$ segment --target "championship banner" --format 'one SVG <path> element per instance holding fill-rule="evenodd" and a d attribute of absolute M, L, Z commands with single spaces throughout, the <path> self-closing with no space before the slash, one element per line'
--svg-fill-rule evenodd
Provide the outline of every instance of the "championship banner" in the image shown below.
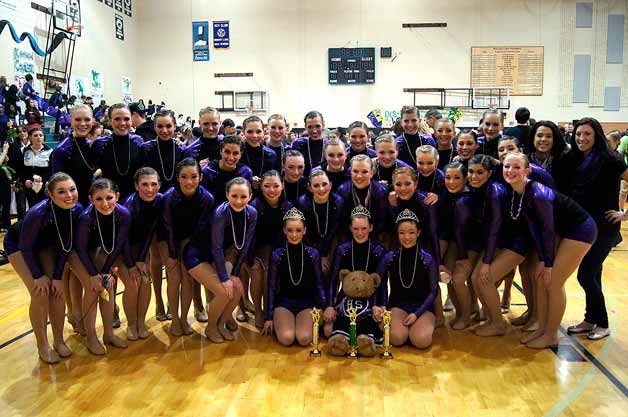
<path fill-rule="evenodd" d="M 122 0 L 115 0 L 114 6 L 116 11 L 121 12 L 123 11 Z"/>
<path fill-rule="evenodd" d="M 105 4 L 108 6 L 113 8 L 113 0 L 104 0 Z"/>
<path fill-rule="evenodd" d="M 115 14 L 115 24 L 116 38 L 120 40 L 124 40 L 124 25 L 123 16 L 119 15 L 120 14 Z"/>
<path fill-rule="evenodd" d="M 213 21 L 213 40 L 214 48 L 229 48 L 229 21 Z"/>
<path fill-rule="evenodd" d="M 197 22 L 192 22 L 193 28 L 193 34 L 192 38 L 193 42 L 193 61 L 209 61 L 209 48 L 208 31 L 209 25 L 208 21 L 201 21 Z"/>

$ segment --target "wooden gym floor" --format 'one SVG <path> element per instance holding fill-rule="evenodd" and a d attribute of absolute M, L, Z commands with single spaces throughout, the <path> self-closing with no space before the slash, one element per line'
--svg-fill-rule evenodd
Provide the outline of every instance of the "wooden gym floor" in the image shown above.
<path fill-rule="evenodd" d="M 519 344 L 520 331 L 512 328 L 504 338 L 479 338 L 468 331 L 454 332 L 447 327 L 436 329 L 433 347 L 425 352 L 408 347 L 393 350 L 394 359 L 387 361 L 377 358 L 353 360 L 328 357 L 310 358 L 306 347 L 282 348 L 269 337 L 262 337 L 251 324 L 242 324 L 238 341 L 219 345 L 208 343 L 198 333 L 190 337 L 170 338 L 166 332 L 167 324 L 154 320 L 154 306 L 149 309 L 151 338 L 131 343 L 127 350 L 110 349 L 106 357 L 94 357 L 88 353 L 81 339 L 66 325 L 67 340 L 75 355 L 52 367 L 39 361 L 28 317 L 27 292 L 9 264 L 0 268 L 0 416 L 235 416 L 497 416 L 628 416 L 628 329 L 622 321 L 628 314 L 628 240 L 614 250 L 604 266 L 605 292 L 612 330 L 611 337 L 595 342 L 565 335 L 564 329 L 583 318 L 584 295 L 574 276 L 567 282 L 568 306 L 564 319 L 559 350 L 532 351 Z M 512 316 L 524 310 L 522 293 L 513 287 Z M 125 320 L 117 333 L 124 336 Z M 201 324 L 194 323 L 195 330 L 202 332 Z"/>

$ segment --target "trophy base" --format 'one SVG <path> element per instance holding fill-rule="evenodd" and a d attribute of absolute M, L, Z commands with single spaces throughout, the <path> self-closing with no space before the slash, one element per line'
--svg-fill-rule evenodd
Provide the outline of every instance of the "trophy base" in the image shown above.
<path fill-rule="evenodd" d="M 392 353 L 388 352 L 384 352 L 380 354 L 380 358 L 385 359 L 392 359 L 393 357 Z"/>
<path fill-rule="evenodd" d="M 315 350 L 311 350 L 309 355 L 311 356 L 309 357 L 320 357 L 321 355 L 321 351 L 317 349 L 313 349 Z"/>

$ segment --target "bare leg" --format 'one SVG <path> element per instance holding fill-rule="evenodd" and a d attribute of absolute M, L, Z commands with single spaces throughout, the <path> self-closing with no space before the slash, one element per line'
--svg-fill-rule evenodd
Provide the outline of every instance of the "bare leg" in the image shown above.
<path fill-rule="evenodd" d="M 218 328 L 218 323 L 229 302 L 226 291 L 222 285 L 214 268 L 205 261 L 188 271 L 191 277 L 203 285 L 206 289 L 212 293 L 211 301 L 209 302 L 207 311 L 208 317 L 208 322 L 205 331 L 206 337 L 214 343 L 221 343 L 225 340 Z"/>
<path fill-rule="evenodd" d="M 504 288 L 502 296 L 500 308 L 501 308 L 501 313 L 504 314 L 508 313 L 510 311 L 511 297 L 512 288 L 515 274 L 515 270 L 514 269 L 505 275 L 504 280 Z"/>
<path fill-rule="evenodd" d="M 77 253 L 73 253 L 68 260 L 74 273 L 80 281 L 83 287 L 84 293 L 82 300 L 83 323 L 85 328 L 87 339 L 87 347 L 90 352 L 95 355 L 105 355 L 106 349 L 97 337 L 95 326 L 97 312 L 96 305 L 98 302 L 99 293 L 92 291 L 89 279 L 89 274 L 78 257 Z"/>
<path fill-rule="evenodd" d="M 162 295 L 162 286 L 163 276 L 162 267 L 163 263 L 160 255 L 159 246 L 156 238 L 153 238 L 150 248 L 149 262 L 153 288 L 155 294 L 156 314 L 158 320 L 163 322 L 166 318 L 166 313 Z"/>
<path fill-rule="evenodd" d="M 306 309 L 299 312 L 296 317 L 296 326 L 295 333 L 297 342 L 302 346 L 307 346 L 311 344 L 313 339 L 313 320 L 311 314 L 312 309 Z"/>
<path fill-rule="evenodd" d="M 172 321 L 170 326 L 169 333 L 174 336 L 181 336 L 183 333 L 179 316 L 179 303 L 181 280 L 181 276 L 179 263 L 177 260 L 176 266 L 166 269 L 167 281 L 167 294 L 170 311 L 172 315 Z M 168 259 L 168 250 L 166 242 L 159 242 L 159 251 L 161 259 Z"/>
<path fill-rule="evenodd" d="M 127 340 L 134 341 L 138 339 L 137 318 L 137 306 L 139 290 L 138 284 L 130 275 L 126 265 L 118 259 L 114 264 L 118 269 L 117 274 L 124 284 L 124 290 L 122 302 L 127 321 Z"/>
<path fill-rule="evenodd" d="M 426 311 L 413 323 L 409 330 L 409 337 L 412 345 L 420 349 L 425 349 L 431 346 L 433 333 L 435 326 L 435 316 L 430 311 Z"/>
<path fill-rule="evenodd" d="M 390 343 L 394 346 L 400 346 L 404 345 L 407 341 L 409 336 L 409 329 L 403 323 L 408 314 L 404 310 L 394 307 L 391 310 L 392 315 L 390 333 Z"/>
<path fill-rule="evenodd" d="M 194 333 L 193 329 L 188 321 L 188 313 L 192 301 L 194 289 L 193 280 L 186 269 L 181 258 L 178 261 L 180 267 L 181 287 L 181 312 L 180 321 L 182 329 L 184 335 L 190 335 Z M 200 296 L 200 285 L 199 287 L 199 298 Z"/>
<path fill-rule="evenodd" d="M 559 344 L 557 334 L 566 306 L 566 298 L 564 286 L 565 282 L 574 272 L 590 248 L 590 244 L 569 239 L 563 239 L 559 244 L 552 272 L 552 277 L 548 288 L 543 282 L 538 285 L 548 292 L 548 304 L 546 318 L 538 315 L 544 329 L 544 334 L 528 343 L 527 346 L 533 348 L 543 348 Z"/>
<path fill-rule="evenodd" d="M 82 319 L 83 315 L 82 301 L 83 299 L 83 286 L 77 275 L 70 266 L 70 273 L 68 277 L 69 281 L 69 288 L 70 290 L 69 294 L 72 300 L 72 310 L 71 315 L 74 322 L 74 331 L 82 336 L 86 336 L 86 330 Z"/>
<path fill-rule="evenodd" d="M 507 274 L 517 265 L 523 261 L 524 257 L 508 249 L 503 249 L 498 252 L 490 266 L 488 283 L 481 283 L 479 279 L 479 264 L 473 274 L 473 280 L 476 290 L 480 292 L 485 310 L 489 316 L 489 322 L 475 329 L 475 333 L 480 336 L 496 336 L 505 334 L 507 322 L 503 319 L 501 312 L 499 296 L 496 285 Z"/>
<path fill-rule="evenodd" d="M 294 315 L 287 309 L 283 307 L 278 307 L 274 309 L 273 322 L 274 331 L 280 344 L 288 347 L 294 343 L 296 336 L 296 320 Z"/>
<path fill-rule="evenodd" d="M 246 267 L 249 270 L 251 294 L 255 312 L 255 326 L 258 328 L 263 328 L 264 322 L 264 310 L 262 307 L 262 301 L 264 285 L 264 281 L 266 280 L 265 269 L 260 259 L 256 258 L 252 267 Z"/>
<path fill-rule="evenodd" d="M 54 351 L 50 347 L 47 335 L 47 321 L 49 310 L 49 296 L 33 292 L 34 280 L 21 252 L 17 252 L 9 255 L 9 260 L 18 275 L 21 278 L 29 293 L 31 298 L 29 306 L 29 316 L 37 344 L 39 356 L 42 361 L 50 364 L 59 362 L 59 355 Z"/>

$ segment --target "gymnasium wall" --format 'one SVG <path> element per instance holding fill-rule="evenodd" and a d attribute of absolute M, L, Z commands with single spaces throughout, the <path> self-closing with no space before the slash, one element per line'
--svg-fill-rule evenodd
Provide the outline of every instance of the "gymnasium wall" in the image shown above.
<path fill-rule="evenodd" d="M 130 17 L 124 16 L 125 41 L 116 40 L 114 21 L 115 10 L 96 0 L 82 0 L 82 23 L 84 27 L 83 33 L 76 43 L 73 75 L 86 78 L 87 84 L 87 96 L 92 94 L 90 83 L 92 69 L 102 73 L 103 93 L 108 102 L 122 101 L 122 89 L 121 76 L 130 77 L 133 83 L 137 77 L 137 53 L 138 45 L 136 16 Z M 45 49 L 47 28 L 46 15 L 31 8 L 31 0 L 1 0 L 0 5 L 0 18 L 8 20 L 12 23 L 18 33 L 27 32 L 34 34 L 41 49 Z M 14 60 L 15 48 L 28 53 L 32 51 L 27 41 L 18 44 L 14 42 L 7 26 L 0 37 L 0 75 L 6 75 L 9 82 L 13 82 L 16 71 Z M 65 44 L 62 44 L 53 54 L 53 59 L 58 59 L 65 54 Z M 35 55 L 35 65 L 37 72 L 41 72 L 44 59 Z M 42 80 L 36 80 L 35 85 L 36 90 L 42 92 Z M 50 0 L 33 0 L 46 7 L 50 5 Z M 132 4 L 136 6 L 137 0 Z"/>
<path fill-rule="evenodd" d="M 429 1 L 401 0 L 384 2 L 377 0 L 280 0 L 260 0 L 255 2 L 239 0 L 154 0 L 150 2 L 138 2 L 139 43 L 137 93 L 145 98 L 161 99 L 181 113 L 194 115 L 202 106 L 218 104 L 215 90 L 266 90 L 270 98 L 270 112 L 284 112 L 290 122 L 301 122 L 304 113 L 312 109 L 322 110 L 329 126 L 346 125 L 354 120 L 364 120 L 371 109 L 394 110 L 413 100 L 411 94 L 401 92 L 404 87 L 468 87 L 470 78 L 470 46 L 544 46 L 544 96 L 528 97 L 513 97 L 508 117 L 512 121 L 516 107 L 524 105 L 532 109 L 533 117 L 568 120 L 590 115 L 609 122 L 628 120 L 625 106 L 619 111 L 604 111 L 604 88 L 623 86 L 622 97 L 628 97 L 622 75 L 628 66 L 625 47 L 623 64 L 601 64 L 606 47 L 600 33 L 607 29 L 596 22 L 604 22 L 608 14 L 624 15 L 628 6 L 626 1 L 592 0 L 592 28 L 575 28 L 576 0 Z M 327 81 L 327 47 L 373 47 L 392 46 L 395 60 L 376 58 L 376 83 L 368 86 L 332 86 Z M 192 21 L 211 21 L 216 20 L 230 20 L 231 46 L 225 50 L 210 48 L 210 62 L 192 62 Z M 590 55 L 595 65 L 590 102 L 573 103 L 574 55 Z M 402 23 L 447 22 L 447 28 L 402 29 Z M 214 72 L 254 72 L 253 78 L 214 78 Z"/>

